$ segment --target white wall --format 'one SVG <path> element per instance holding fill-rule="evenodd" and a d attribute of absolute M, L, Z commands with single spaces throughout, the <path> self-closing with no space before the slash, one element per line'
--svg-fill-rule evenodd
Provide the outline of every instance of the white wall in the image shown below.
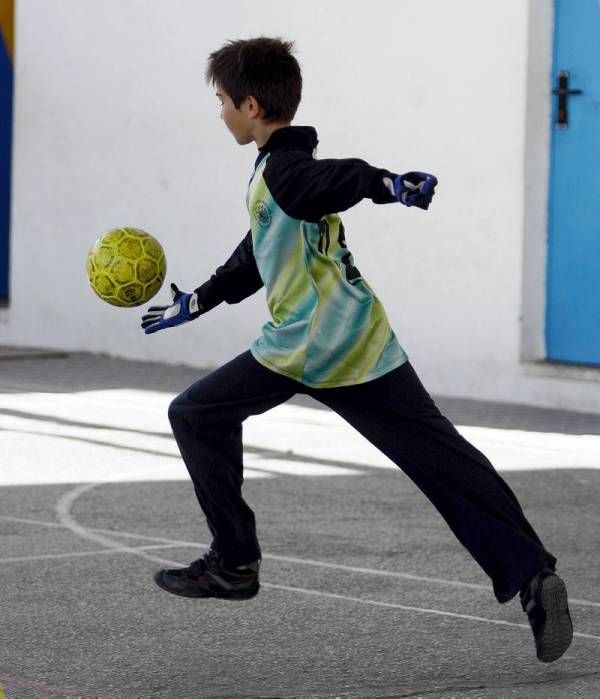
<path fill-rule="evenodd" d="M 263 292 L 237 306 L 224 305 L 192 324 L 146 337 L 139 328 L 140 309 L 116 309 L 100 302 L 87 287 L 83 261 L 96 236 L 114 226 L 131 225 L 149 230 L 163 242 L 168 258 L 168 279 L 187 289 L 200 284 L 230 254 L 248 229 L 244 192 L 256 154 L 255 146 L 238 147 L 219 119 L 218 101 L 203 80 L 206 56 L 229 39 L 268 34 L 295 39 L 306 85 L 296 124 L 315 124 L 321 138 L 319 157 L 359 157 L 395 171 L 422 169 L 439 175 L 439 192 L 430 212 L 362 203 L 344 216 L 350 246 L 361 270 L 382 297 L 397 335 L 432 392 L 600 411 L 595 371 L 565 376 L 521 362 L 538 358 L 540 302 L 528 304 L 523 297 L 543 297 L 545 179 L 548 143 L 551 0 L 534 0 L 536 20 L 528 23 L 529 4 L 520 0 L 376 0 L 370 3 L 342 1 L 231 0 L 224 4 L 177 0 L 166 3 L 155 0 L 19 0 L 17 16 L 16 98 L 10 307 L 0 318 L 0 343 L 107 352 L 125 357 L 214 366 L 245 350 L 268 318 Z M 525 172 L 541 171 L 538 184 L 525 187 Z M 527 116 L 533 112 L 547 118 L 536 126 Z M 535 274 L 526 262 L 532 257 L 538 260 Z"/>

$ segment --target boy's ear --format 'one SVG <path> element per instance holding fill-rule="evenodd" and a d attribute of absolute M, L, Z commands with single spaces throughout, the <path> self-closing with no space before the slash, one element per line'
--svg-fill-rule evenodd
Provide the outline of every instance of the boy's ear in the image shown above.
<path fill-rule="evenodd" d="M 245 99 L 241 106 L 244 110 L 246 112 L 246 116 L 250 118 L 260 118 L 264 111 L 260 104 L 253 95 L 248 95 Z"/>

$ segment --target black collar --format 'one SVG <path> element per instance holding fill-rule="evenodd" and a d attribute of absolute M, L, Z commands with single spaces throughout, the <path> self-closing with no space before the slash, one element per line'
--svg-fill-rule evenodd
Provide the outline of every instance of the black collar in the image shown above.
<path fill-rule="evenodd" d="M 272 133 L 268 140 L 259 150 L 259 155 L 255 164 L 255 168 L 267 154 L 275 150 L 290 150 L 303 151 L 312 154 L 318 143 L 317 133 L 314 127 L 308 126 L 291 126 L 278 129 Z"/>

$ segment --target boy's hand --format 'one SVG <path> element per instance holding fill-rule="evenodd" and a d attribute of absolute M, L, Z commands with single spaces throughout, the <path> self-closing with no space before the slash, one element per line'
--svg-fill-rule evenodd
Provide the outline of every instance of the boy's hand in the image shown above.
<path fill-rule="evenodd" d="M 427 210 L 431 202 L 435 192 L 435 187 L 438 182 L 436 177 L 428 173 L 416 172 L 410 172 L 395 177 L 393 182 L 394 188 L 394 195 L 399 202 L 409 207 L 414 206 Z"/>
<path fill-rule="evenodd" d="M 171 283 L 171 292 L 173 303 L 168 306 L 154 306 L 149 308 L 147 313 L 142 318 L 141 326 L 144 330 L 145 334 L 150 334 L 166 328 L 182 324 L 198 317 L 203 311 L 203 307 L 199 305 L 196 293 L 186 293 L 179 290 L 175 283 Z"/>

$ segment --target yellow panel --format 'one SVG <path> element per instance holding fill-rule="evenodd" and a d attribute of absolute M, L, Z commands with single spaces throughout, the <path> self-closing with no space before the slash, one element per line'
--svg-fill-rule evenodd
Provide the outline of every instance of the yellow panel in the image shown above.
<path fill-rule="evenodd" d="M 8 54 L 12 61 L 14 54 L 14 0 L 0 0 L 0 32 L 6 46 Z"/>

